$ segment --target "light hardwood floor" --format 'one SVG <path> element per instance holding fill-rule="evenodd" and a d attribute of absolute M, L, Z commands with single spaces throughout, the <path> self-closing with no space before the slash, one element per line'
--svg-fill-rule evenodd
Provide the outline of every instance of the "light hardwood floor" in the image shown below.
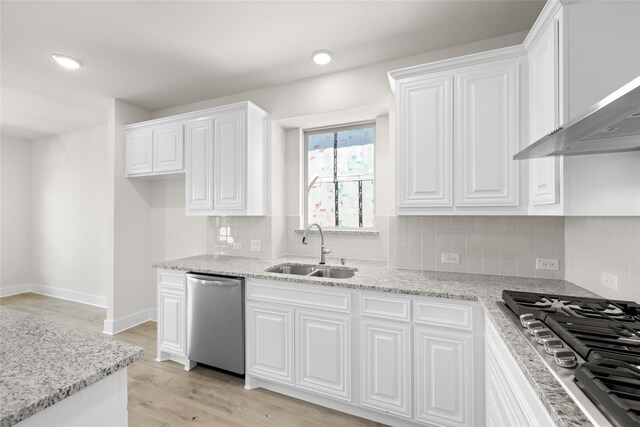
<path fill-rule="evenodd" d="M 156 362 L 156 322 L 147 322 L 113 337 L 145 348 L 145 358 L 128 367 L 129 427 L 168 426 L 375 426 L 379 424 L 261 389 L 248 391 L 244 389 L 244 379 L 209 368 L 198 366 L 188 373 L 182 365 L 172 362 Z M 101 333 L 107 310 L 87 305 L 29 293 L 0 298 L 0 305 L 26 312 L 79 329 L 86 329 Z"/>

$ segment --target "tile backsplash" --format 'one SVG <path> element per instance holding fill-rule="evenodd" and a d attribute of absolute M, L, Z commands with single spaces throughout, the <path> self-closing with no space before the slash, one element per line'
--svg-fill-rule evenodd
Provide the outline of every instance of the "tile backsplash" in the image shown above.
<path fill-rule="evenodd" d="M 503 275 L 512 276 L 548 278 L 564 278 L 564 217 L 527 217 L 449 216 L 401 217 L 391 217 L 390 233 L 389 260 L 391 266 L 401 268 Z M 559 260 L 559 271 L 536 270 L 536 258 L 553 259 Z M 442 253 L 459 254 L 459 264 L 442 264 Z"/>
<path fill-rule="evenodd" d="M 567 261 L 566 278 L 576 284 L 605 297 L 640 301 L 640 217 L 567 217 L 565 226 L 566 232 L 566 257 Z M 608 273 L 617 276 L 619 289 L 615 290 L 602 285 L 602 273 Z"/>

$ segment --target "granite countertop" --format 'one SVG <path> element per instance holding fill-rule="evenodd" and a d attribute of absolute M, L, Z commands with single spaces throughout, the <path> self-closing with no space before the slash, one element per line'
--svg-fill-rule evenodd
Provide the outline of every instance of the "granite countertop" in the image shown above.
<path fill-rule="evenodd" d="M 109 375 L 129 365 L 143 356 L 144 349 L 87 331 L 76 330 L 24 313 L 0 306 L 0 427 L 5 427 L 13 425 L 89 386 Z"/>
<path fill-rule="evenodd" d="M 249 277 L 337 287 L 474 301 L 478 301 L 504 341 L 528 380 L 559 427 L 582 427 L 592 425 L 588 419 L 542 362 L 541 358 L 497 306 L 496 302 L 501 300 L 501 292 L 506 289 L 519 291 L 540 292 L 580 296 L 598 296 L 565 280 L 540 279 L 487 275 L 397 269 L 389 268 L 386 262 L 348 260 L 347 266 L 359 269 L 354 277 L 346 279 L 334 279 L 299 276 L 264 272 L 268 267 L 287 262 L 317 265 L 318 258 L 288 256 L 275 259 L 264 259 L 210 255 L 209 254 L 158 263 L 153 267 L 222 275 Z M 329 258 L 327 266 L 339 266 L 337 260 Z"/>

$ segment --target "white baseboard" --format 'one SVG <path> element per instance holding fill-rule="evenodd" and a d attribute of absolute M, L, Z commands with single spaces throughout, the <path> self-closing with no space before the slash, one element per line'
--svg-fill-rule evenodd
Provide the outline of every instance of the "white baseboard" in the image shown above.
<path fill-rule="evenodd" d="M 30 292 L 31 284 L 26 283 L 7 287 L 0 287 L 0 297 L 12 296 L 24 293 Z"/>
<path fill-rule="evenodd" d="M 53 297 L 72 301 L 95 306 L 103 308 L 107 308 L 107 297 L 81 292 L 52 287 L 39 284 L 31 284 L 31 292 Z"/>
<path fill-rule="evenodd" d="M 27 283 L 0 289 L 0 297 L 15 295 L 30 292 L 36 293 L 60 299 L 68 300 L 81 303 L 95 306 L 103 308 L 107 308 L 107 297 L 92 294 L 53 287 L 35 283 Z"/>
<path fill-rule="evenodd" d="M 149 321 L 156 321 L 157 317 L 157 310 L 154 308 L 149 308 L 127 316 L 114 320 L 104 320 L 103 329 L 103 333 L 110 335 L 114 335 L 121 332 L 146 322 Z"/>

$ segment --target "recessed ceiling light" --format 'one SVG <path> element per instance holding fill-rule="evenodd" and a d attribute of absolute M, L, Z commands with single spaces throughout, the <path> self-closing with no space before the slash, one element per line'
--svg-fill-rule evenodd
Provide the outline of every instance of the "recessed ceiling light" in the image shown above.
<path fill-rule="evenodd" d="M 312 54 L 312 58 L 315 63 L 319 65 L 325 65 L 332 61 L 332 54 L 330 51 L 326 50 L 318 50 Z"/>
<path fill-rule="evenodd" d="M 71 69 L 76 69 L 80 68 L 82 64 L 77 60 L 71 57 L 65 55 L 57 54 L 53 54 L 52 57 L 58 64 L 66 68 Z"/>

